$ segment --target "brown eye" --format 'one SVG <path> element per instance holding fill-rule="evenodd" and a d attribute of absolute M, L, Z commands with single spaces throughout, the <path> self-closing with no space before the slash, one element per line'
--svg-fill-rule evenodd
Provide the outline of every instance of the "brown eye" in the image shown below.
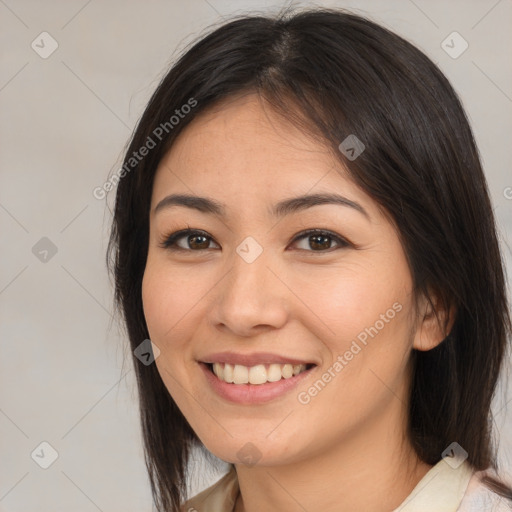
<path fill-rule="evenodd" d="M 165 238 L 160 245 L 161 247 L 173 250 L 194 251 L 209 250 L 209 245 L 214 240 L 203 231 L 186 229 L 175 232 Z"/>
<path fill-rule="evenodd" d="M 337 244 L 337 248 L 348 247 L 350 244 L 340 236 L 328 231 L 318 230 L 313 229 L 302 233 L 294 239 L 294 244 L 299 240 L 305 240 L 306 247 L 299 247 L 299 249 L 311 252 L 327 252 L 331 249 L 333 249 L 332 245 L 333 241 Z"/>
<path fill-rule="evenodd" d="M 331 245 L 332 239 L 327 235 L 310 235 L 309 238 L 310 247 L 311 247 L 316 250 L 317 249 L 329 249 Z"/>
<path fill-rule="evenodd" d="M 189 235 L 186 240 L 188 244 L 191 249 L 200 249 L 198 250 L 206 249 L 208 248 L 209 242 L 208 238 L 203 235 Z"/>
<path fill-rule="evenodd" d="M 166 236 L 160 244 L 161 247 L 169 250 L 195 252 L 208 250 L 212 248 L 220 248 L 206 232 L 199 230 L 184 229 Z M 328 231 L 317 229 L 314 229 L 303 232 L 294 238 L 293 243 L 297 245 L 297 241 L 305 240 L 305 247 L 299 247 L 300 250 L 311 252 L 329 252 L 333 249 L 348 247 L 350 244 L 340 236 Z M 211 242 L 217 247 L 210 247 Z"/>

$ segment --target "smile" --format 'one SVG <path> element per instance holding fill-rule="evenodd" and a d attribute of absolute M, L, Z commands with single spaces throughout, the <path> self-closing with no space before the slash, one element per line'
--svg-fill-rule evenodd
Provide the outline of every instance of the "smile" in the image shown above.
<path fill-rule="evenodd" d="M 254 357 L 250 357 L 244 362 L 248 365 L 236 364 L 234 356 L 230 362 L 221 362 L 224 358 L 219 358 L 214 362 L 199 362 L 199 366 L 203 373 L 209 388 L 217 395 L 229 402 L 248 405 L 262 404 L 285 396 L 318 369 L 318 365 L 298 361 L 286 362 L 282 360 L 269 362 L 267 358 L 257 357 L 258 361 L 254 361 Z"/>
<path fill-rule="evenodd" d="M 282 379 L 289 379 L 309 369 L 313 365 L 287 363 L 283 364 L 260 364 L 253 366 L 246 366 L 237 364 L 221 363 L 214 363 L 209 365 L 211 370 L 218 378 L 224 382 L 237 385 L 246 384 L 260 385 L 270 382 L 276 382 Z"/>

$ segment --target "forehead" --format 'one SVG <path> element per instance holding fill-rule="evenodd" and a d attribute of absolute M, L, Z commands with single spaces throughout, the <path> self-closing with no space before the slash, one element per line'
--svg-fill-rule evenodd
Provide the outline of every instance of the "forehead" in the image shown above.
<path fill-rule="evenodd" d="M 155 178 L 152 202 L 152 208 L 166 195 L 172 192 L 214 196 L 227 205 L 235 201 L 254 204 L 312 192 L 340 192 L 368 202 L 373 202 L 352 180 L 340 160 L 335 157 L 327 146 L 314 138 L 277 113 L 256 94 L 250 94 L 221 103 L 199 115 L 184 129 L 160 163 Z"/>

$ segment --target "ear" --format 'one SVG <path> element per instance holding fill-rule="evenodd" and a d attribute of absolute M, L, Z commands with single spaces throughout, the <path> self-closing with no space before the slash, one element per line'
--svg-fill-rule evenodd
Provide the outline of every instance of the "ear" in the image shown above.
<path fill-rule="evenodd" d="M 445 309 L 442 304 L 442 301 L 438 300 L 437 296 L 431 295 L 431 303 L 423 294 L 418 302 L 417 319 L 417 325 L 413 340 L 413 348 L 422 351 L 428 351 L 438 346 L 450 333 L 455 320 L 456 310 L 452 305 L 449 309 Z"/>

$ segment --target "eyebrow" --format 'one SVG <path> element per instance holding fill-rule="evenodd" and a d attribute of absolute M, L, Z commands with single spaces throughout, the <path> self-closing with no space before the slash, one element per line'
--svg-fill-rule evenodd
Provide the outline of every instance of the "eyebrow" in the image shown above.
<path fill-rule="evenodd" d="M 334 204 L 352 208 L 362 214 L 370 221 L 370 217 L 366 210 L 358 203 L 348 199 L 340 195 L 331 193 L 316 194 L 304 195 L 293 198 L 286 199 L 276 204 L 269 212 L 275 217 L 281 217 L 319 205 L 330 204 Z M 154 215 L 162 210 L 175 206 L 181 206 L 197 210 L 204 213 L 212 214 L 219 217 L 226 218 L 226 209 L 224 205 L 210 198 L 184 194 L 173 194 L 167 196 L 160 201 L 154 209 Z"/>

